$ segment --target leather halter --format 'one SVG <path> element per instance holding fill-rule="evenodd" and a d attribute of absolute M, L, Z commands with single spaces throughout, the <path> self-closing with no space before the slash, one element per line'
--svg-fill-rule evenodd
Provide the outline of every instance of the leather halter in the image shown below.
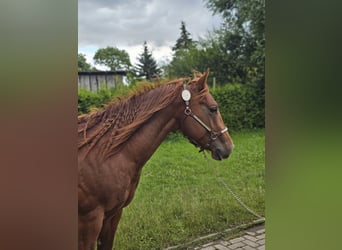
<path fill-rule="evenodd" d="M 184 112 L 187 118 L 189 116 L 192 118 L 202 126 L 210 135 L 210 140 L 207 144 L 206 146 L 209 148 L 210 148 L 212 142 L 216 140 L 217 138 L 223 134 L 228 131 L 228 128 L 226 127 L 220 131 L 214 131 L 207 125 L 197 116 L 194 114 L 189 106 L 189 102 L 191 98 L 191 94 L 189 90 L 186 89 L 186 84 L 183 84 L 182 98 L 185 103 L 186 106 Z M 199 145 L 196 141 L 190 138 L 189 139 L 190 141 L 195 144 L 195 145 L 200 147 L 200 152 L 204 150 L 205 149 L 204 147 Z"/>

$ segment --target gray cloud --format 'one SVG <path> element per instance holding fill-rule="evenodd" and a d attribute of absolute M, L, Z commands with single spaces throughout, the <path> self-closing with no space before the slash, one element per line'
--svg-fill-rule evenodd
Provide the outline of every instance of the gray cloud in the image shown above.
<path fill-rule="evenodd" d="M 217 16 L 212 16 L 211 12 L 206 8 L 203 0 L 92 0 L 79 0 L 78 6 L 78 39 L 79 47 L 90 46 L 101 48 L 108 46 L 127 47 L 142 45 L 145 40 L 154 47 L 173 46 L 180 34 L 180 21 L 185 21 L 187 29 L 192 35 L 193 39 L 206 35 L 209 30 L 219 26 L 221 19 Z"/>

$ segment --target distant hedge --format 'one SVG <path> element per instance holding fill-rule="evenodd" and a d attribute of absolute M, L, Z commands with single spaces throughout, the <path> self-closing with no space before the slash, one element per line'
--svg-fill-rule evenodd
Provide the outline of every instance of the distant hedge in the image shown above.
<path fill-rule="evenodd" d="M 220 112 L 225 123 L 229 128 L 230 130 L 237 131 L 244 129 L 260 128 L 264 128 L 265 124 L 264 93 L 258 88 L 254 85 L 242 84 L 227 84 L 222 87 L 219 87 L 214 90 L 210 91 L 217 102 L 218 103 Z"/>
<path fill-rule="evenodd" d="M 120 87 L 108 89 L 103 87 L 100 88 L 98 92 L 94 92 L 79 88 L 78 91 L 78 115 L 88 113 L 94 108 L 102 108 L 108 103 L 116 96 L 123 95 L 127 94 L 130 91 L 131 87 L 126 86 L 122 86 Z"/>
<path fill-rule="evenodd" d="M 78 92 L 78 114 L 82 114 L 90 112 L 92 108 L 100 108 L 104 106 L 104 104 L 110 101 L 112 97 L 113 93 L 111 90 L 102 89 L 97 93 L 93 92 L 83 89 L 79 89 Z"/>
<path fill-rule="evenodd" d="M 215 99 L 218 103 L 221 115 L 224 121 L 231 131 L 238 131 L 242 129 L 262 128 L 265 126 L 264 103 L 264 94 L 259 91 L 257 87 L 253 85 L 237 84 L 228 84 L 222 87 L 218 87 L 214 90 L 210 91 Z M 115 96 L 128 92 L 130 88 L 126 87 L 118 90 L 112 89 L 100 89 L 98 93 L 91 92 L 83 89 L 79 89 L 78 96 L 78 114 L 82 114 L 90 112 L 92 108 L 101 108 Z"/>

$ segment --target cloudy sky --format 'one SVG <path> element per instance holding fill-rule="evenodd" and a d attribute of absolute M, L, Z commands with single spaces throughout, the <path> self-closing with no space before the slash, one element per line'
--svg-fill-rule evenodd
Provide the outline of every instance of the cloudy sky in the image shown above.
<path fill-rule="evenodd" d="M 193 39 L 196 40 L 200 37 L 204 37 L 215 28 L 219 27 L 221 23 L 221 18 L 217 15 L 213 16 L 211 11 L 206 8 L 204 0 L 78 0 L 78 53 L 85 54 L 88 62 L 93 64 L 92 58 L 98 48 L 104 48 L 108 46 L 115 47 L 126 50 L 130 54 L 131 63 L 135 64 L 137 56 L 143 52 L 143 42 L 146 40 L 154 58 L 160 63 L 164 62 L 171 58 L 172 53 L 171 49 L 175 44 L 180 35 L 180 31 L 181 21 L 185 21 L 187 30 L 191 33 Z"/>

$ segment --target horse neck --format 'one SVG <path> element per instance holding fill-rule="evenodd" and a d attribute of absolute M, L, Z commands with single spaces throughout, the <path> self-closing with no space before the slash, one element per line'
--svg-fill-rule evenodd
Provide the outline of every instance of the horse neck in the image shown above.
<path fill-rule="evenodd" d="M 169 106 L 159 111 L 135 133 L 123 149 L 129 156 L 138 166 L 142 167 L 143 165 L 153 154 L 166 137 L 169 132 L 174 131 L 178 129 L 178 125 L 177 116 L 179 112 L 178 109 L 178 105 L 169 105 Z"/>

